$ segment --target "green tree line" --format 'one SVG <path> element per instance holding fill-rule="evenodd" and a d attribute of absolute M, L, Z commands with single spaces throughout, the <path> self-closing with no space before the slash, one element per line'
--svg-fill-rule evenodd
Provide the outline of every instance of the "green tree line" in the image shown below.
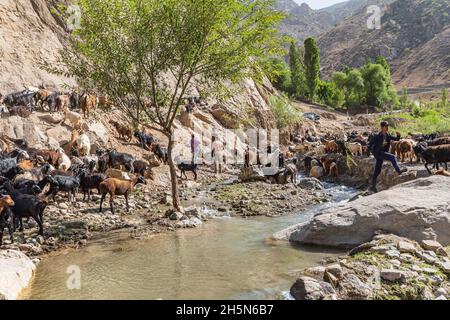
<path fill-rule="evenodd" d="M 360 106 L 371 106 L 378 107 L 387 106 L 396 107 L 400 105 L 400 101 L 392 84 L 391 73 L 391 68 L 387 60 L 381 56 L 377 58 L 375 62 L 369 61 L 360 68 L 346 68 L 342 71 L 333 73 L 330 81 L 325 81 L 320 78 L 320 50 L 314 38 L 308 37 L 304 42 L 303 46 L 299 47 L 297 43 L 292 42 L 289 50 L 288 63 L 283 57 L 273 57 L 268 60 L 267 72 L 276 88 L 286 93 L 292 98 L 321 103 L 336 108 L 352 108 Z"/>

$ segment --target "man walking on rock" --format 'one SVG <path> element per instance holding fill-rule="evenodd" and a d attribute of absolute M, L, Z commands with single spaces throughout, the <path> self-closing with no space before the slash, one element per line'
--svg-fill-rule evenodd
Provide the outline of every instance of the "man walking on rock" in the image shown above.
<path fill-rule="evenodd" d="M 400 141 L 401 135 L 398 131 L 396 137 L 389 134 L 389 123 L 384 120 L 381 124 L 381 132 L 373 137 L 372 141 L 369 142 L 369 147 L 375 158 L 377 160 L 376 163 L 374 174 L 372 178 L 372 184 L 371 191 L 378 192 L 377 187 L 377 179 L 381 172 L 384 161 L 390 161 L 397 172 L 400 175 L 408 171 L 407 168 L 400 169 L 396 158 L 394 154 L 389 153 L 392 141 Z"/>

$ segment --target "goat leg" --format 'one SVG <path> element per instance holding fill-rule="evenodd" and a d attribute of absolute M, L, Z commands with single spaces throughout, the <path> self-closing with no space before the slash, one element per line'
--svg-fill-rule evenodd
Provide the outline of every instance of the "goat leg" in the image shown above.
<path fill-rule="evenodd" d="M 114 196 L 110 195 L 110 206 L 112 214 L 114 214 L 114 204 L 113 197 Z"/>
<path fill-rule="evenodd" d="M 124 196 L 125 198 L 127 211 L 128 213 L 130 208 L 129 207 L 128 194 L 127 192 Z"/>
<path fill-rule="evenodd" d="M 102 213 L 102 207 L 106 194 L 102 194 L 100 202 L 100 205 L 99 212 Z"/>
<path fill-rule="evenodd" d="M 430 175 L 432 175 L 432 171 L 430 170 L 428 166 L 429 166 L 429 163 L 427 163 L 426 162 L 425 167 Z"/>
<path fill-rule="evenodd" d="M 44 235 L 43 232 L 43 225 L 39 218 L 40 217 L 34 216 L 33 217 L 34 221 L 35 220 L 39 227 L 39 235 L 43 236 Z"/>

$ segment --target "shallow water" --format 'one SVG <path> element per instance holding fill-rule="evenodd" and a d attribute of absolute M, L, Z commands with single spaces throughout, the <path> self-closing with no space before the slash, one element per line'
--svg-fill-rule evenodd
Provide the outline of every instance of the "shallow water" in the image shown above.
<path fill-rule="evenodd" d="M 117 234 L 106 239 L 99 240 L 80 250 L 45 259 L 38 267 L 34 282 L 24 295 L 24 299 L 276 299 L 286 292 L 295 279 L 295 271 L 318 264 L 324 257 L 333 256 L 338 252 L 320 251 L 297 247 L 285 242 L 276 242 L 269 239 L 272 234 L 294 224 L 306 221 L 322 209 L 348 199 L 355 195 L 355 190 L 344 187 L 327 186 L 334 199 L 333 203 L 318 205 L 300 214 L 277 218 L 264 217 L 247 219 L 237 218 L 221 218 L 208 222 L 198 229 L 182 230 L 169 234 L 156 235 L 147 241 L 124 240 L 126 235 Z M 78 266 L 81 272 L 81 288 L 77 290 L 68 290 L 66 283 L 69 276 L 66 272 L 68 267 L 73 265 Z"/>

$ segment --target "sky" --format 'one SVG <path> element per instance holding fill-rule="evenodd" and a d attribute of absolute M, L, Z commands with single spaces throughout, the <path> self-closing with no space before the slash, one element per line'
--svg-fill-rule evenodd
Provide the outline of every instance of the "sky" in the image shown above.
<path fill-rule="evenodd" d="M 346 1 L 344 0 L 294 0 L 299 4 L 306 2 L 311 8 L 316 9 L 318 9 L 330 6 L 337 3 L 344 2 Z"/>

